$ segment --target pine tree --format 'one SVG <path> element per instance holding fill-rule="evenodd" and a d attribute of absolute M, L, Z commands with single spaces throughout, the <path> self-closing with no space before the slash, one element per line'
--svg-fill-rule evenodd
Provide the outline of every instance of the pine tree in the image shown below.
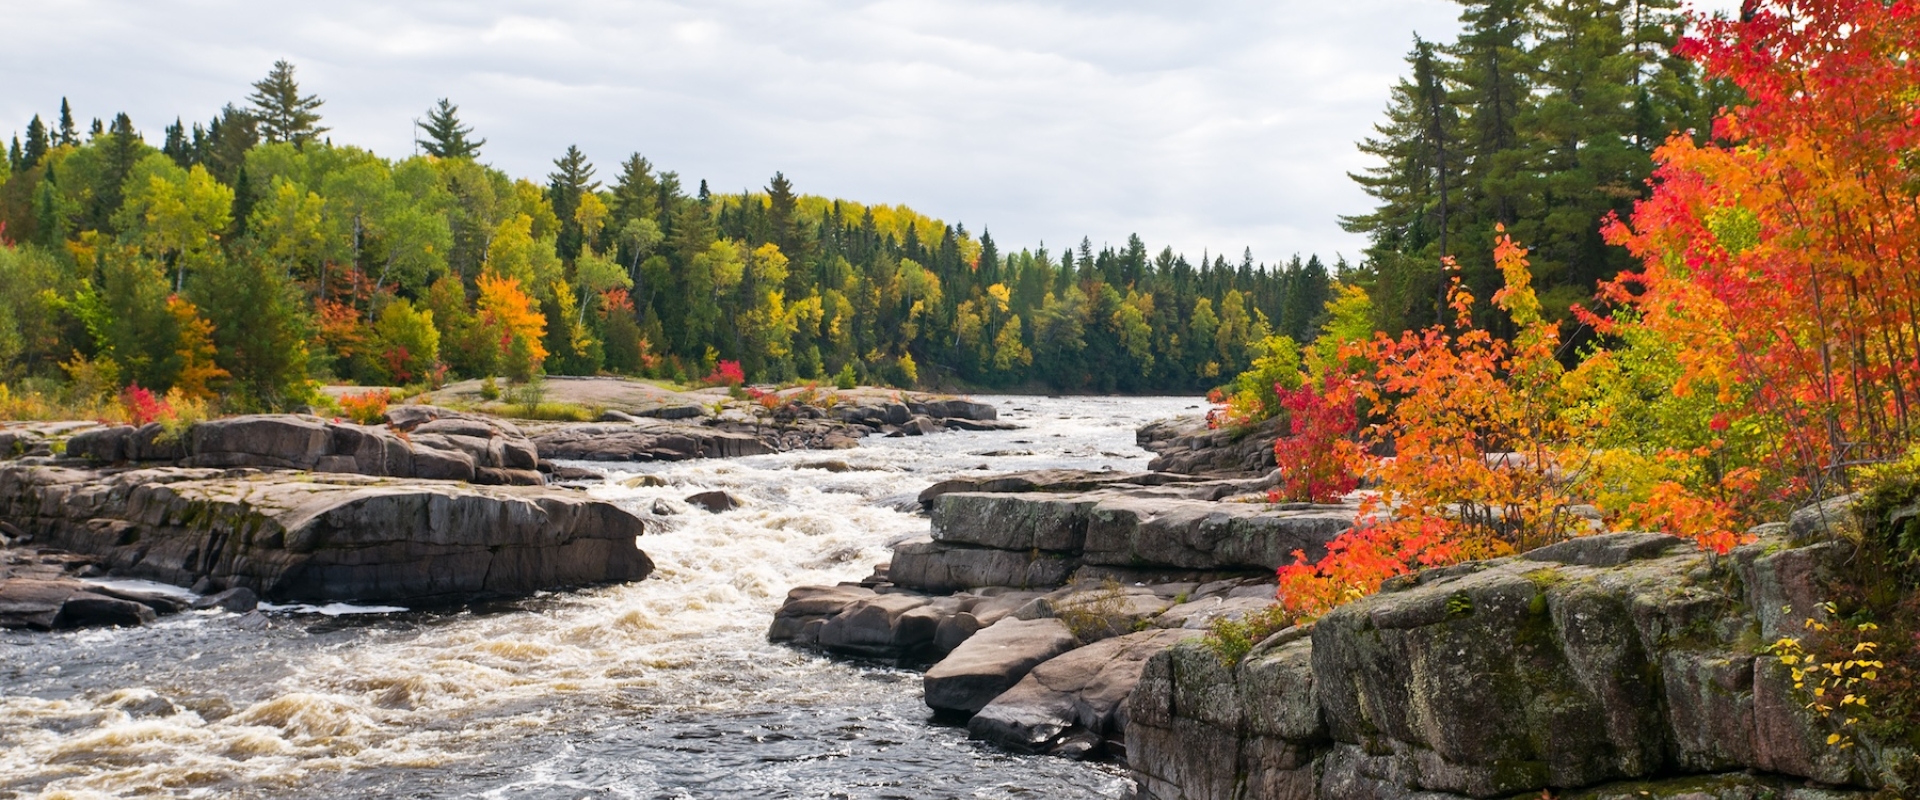
<path fill-rule="evenodd" d="M 255 91 L 248 97 L 253 115 L 258 119 L 260 135 L 268 142 L 290 142 L 301 146 L 330 129 L 317 125 L 321 118 L 317 110 L 324 102 L 315 95 L 301 96 L 294 76 L 295 66 L 284 60 L 275 63 L 267 76 L 253 85 Z"/>
<path fill-rule="evenodd" d="M 29 165 L 24 162 L 24 155 L 19 137 L 15 134 L 12 138 L 8 154 L 11 171 L 17 172 L 24 171 Z"/>
<path fill-rule="evenodd" d="M 429 137 L 415 141 L 429 154 L 441 158 L 458 158 L 477 159 L 480 147 L 486 144 L 486 139 L 472 140 L 468 138 L 474 129 L 462 124 L 457 115 L 458 107 L 442 97 L 427 113 L 427 122 L 416 124 Z"/>
<path fill-rule="evenodd" d="M 62 97 L 56 144 L 62 145 L 73 145 L 78 144 L 78 138 L 74 120 L 67 98 Z"/>
<path fill-rule="evenodd" d="M 50 148 L 47 129 L 39 116 L 35 115 L 30 122 L 26 132 L 27 138 L 23 158 L 24 165 L 29 168 L 40 163 L 46 155 Z"/>

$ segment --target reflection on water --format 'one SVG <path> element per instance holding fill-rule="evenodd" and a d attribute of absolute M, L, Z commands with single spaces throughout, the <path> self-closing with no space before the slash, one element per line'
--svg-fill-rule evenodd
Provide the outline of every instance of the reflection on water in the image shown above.
<path fill-rule="evenodd" d="M 1142 469 L 1148 456 L 1133 446 L 1133 429 L 1145 421 L 1193 411 L 1193 399 L 1043 398 L 984 398 L 1028 430 L 869 440 L 859 449 L 664 465 L 626 465 L 590 492 L 638 511 L 674 510 L 640 542 L 659 567 L 647 581 L 451 611 L 328 615 L 281 610 L 263 616 L 191 613 L 139 629 L 48 634 L 0 633 L 0 796 L 413 797 L 1120 797 L 1129 784 L 1114 768 L 1003 754 L 966 742 L 964 730 L 934 724 L 920 699 L 918 673 L 833 661 L 765 643 L 764 632 L 784 592 L 796 585 L 858 579 L 887 558 L 891 542 L 925 532 L 926 519 L 894 510 L 925 485 L 960 473 L 1056 467 Z M 705 489 L 726 489 L 747 505 L 717 516 L 689 507 L 679 499 Z M 666 486 L 630 488 L 619 482 L 642 471 L 663 477 Z"/>

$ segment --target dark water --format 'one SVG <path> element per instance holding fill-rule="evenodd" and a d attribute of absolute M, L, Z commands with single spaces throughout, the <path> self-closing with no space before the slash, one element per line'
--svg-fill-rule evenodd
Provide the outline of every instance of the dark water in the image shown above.
<path fill-rule="evenodd" d="M 1148 420 L 1195 411 L 1190 399 L 986 398 L 1029 430 L 872 441 L 858 450 L 665 465 L 628 465 L 592 492 L 641 511 L 713 487 L 742 496 L 748 506 L 726 514 L 678 513 L 640 541 L 660 567 L 648 581 L 459 611 L 324 614 L 288 609 L 252 617 L 207 613 L 171 618 L 148 628 L 59 634 L 0 634 L 0 796 L 652 798 L 1082 798 L 1126 796 L 1131 783 L 1114 767 L 1006 754 L 966 741 L 965 730 L 934 720 L 921 702 L 919 674 L 880 665 L 839 662 L 765 643 L 764 631 L 781 597 L 794 585 L 856 579 L 887 558 L 889 543 L 924 532 L 926 519 L 895 511 L 891 502 L 954 474 L 1048 467 L 1140 469 L 1147 455 L 1132 446 L 1134 427 Z M 667 479 L 666 487 L 628 488 L 617 481 L 643 470 Z M 844 472 L 806 467 L 830 460 L 844 462 Z"/>

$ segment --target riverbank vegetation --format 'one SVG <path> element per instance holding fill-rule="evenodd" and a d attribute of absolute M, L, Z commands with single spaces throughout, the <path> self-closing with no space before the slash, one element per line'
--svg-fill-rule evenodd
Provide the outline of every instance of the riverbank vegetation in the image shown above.
<path fill-rule="evenodd" d="M 1596 528 L 1665 530 L 1724 554 L 1756 523 L 1781 519 L 1795 506 L 1860 487 L 1859 468 L 1898 459 L 1913 445 L 1920 303 L 1910 269 L 1920 251 L 1915 152 L 1920 78 L 1908 57 L 1920 37 L 1920 8 L 1867 0 L 1815 4 L 1783 0 L 1751 4 L 1744 20 L 1701 19 L 1675 50 L 1740 97 L 1714 119 L 1708 137 L 1679 130 L 1656 151 L 1650 195 L 1596 228 L 1634 267 L 1600 283 L 1597 295 L 1557 315 L 1539 276 L 1559 274 L 1501 224 L 1489 253 L 1501 281 L 1488 306 L 1478 302 L 1470 266 L 1444 259 L 1449 319 L 1399 336 L 1326 334 L 1315 348 L 1337 352 L 1281 384 L 1293 427 L 1275 449 L 1286 480 L 1275 499 L 1323 500 L 1363 478 L 1393 505 L 1393 521 L 1366 526 L 1335 543 L 1326 559 L 1282 569 L 1282 598 L 1299 613 L 1314 614 L 1418 567 L 1520 551 Z"/>

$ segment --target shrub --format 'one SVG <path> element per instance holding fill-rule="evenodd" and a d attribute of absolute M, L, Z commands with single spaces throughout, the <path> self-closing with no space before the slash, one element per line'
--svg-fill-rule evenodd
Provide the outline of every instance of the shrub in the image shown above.
<path fill-rule="evenodd" d="M 847 362 L 836 375 L 834 380 L 836 388 L 842 390 L 850 390 L 856 388 L 859 382 L 852 362 Z"/>
<path fill-rule="evenodd" d="M 738 387 L 745 383 L 746 379 L 743 369 L 738 361 L 719 360 L 712 372 L 702 379 L 703 384 L 709 386 L 717 386 Z"/>
<path fill-rule="evenodd" d="M 131 384 L 120 392 L 120 405 L 126 420 L 132 425 L 139 426 L 174 418 L 174 412 L 165 399 L 155 396 L 151 391 L 136 384 Z"/>
<path fill-rule="evenodd" d="M 338 401 L 343 413 L 355 423 L 363 425 L 373 425 L 383 421 L 391 399 L 389 389 L 377 389 L 359 394 L 350 394 L 340 397 Z"/>
<path fill-rule="evenodd" d="M 1206 636 L 1202 640 L 1205 646 L 1217 656 L 1222 664 L 1230 668 L 1237 665 L 1251 652 L 1252 648 L 1273 634 L 1297 624 L 1297 616 L 1278 603 L 1236 619 L 1227 616 L 1217 617 L 1209 622 Z"/>

